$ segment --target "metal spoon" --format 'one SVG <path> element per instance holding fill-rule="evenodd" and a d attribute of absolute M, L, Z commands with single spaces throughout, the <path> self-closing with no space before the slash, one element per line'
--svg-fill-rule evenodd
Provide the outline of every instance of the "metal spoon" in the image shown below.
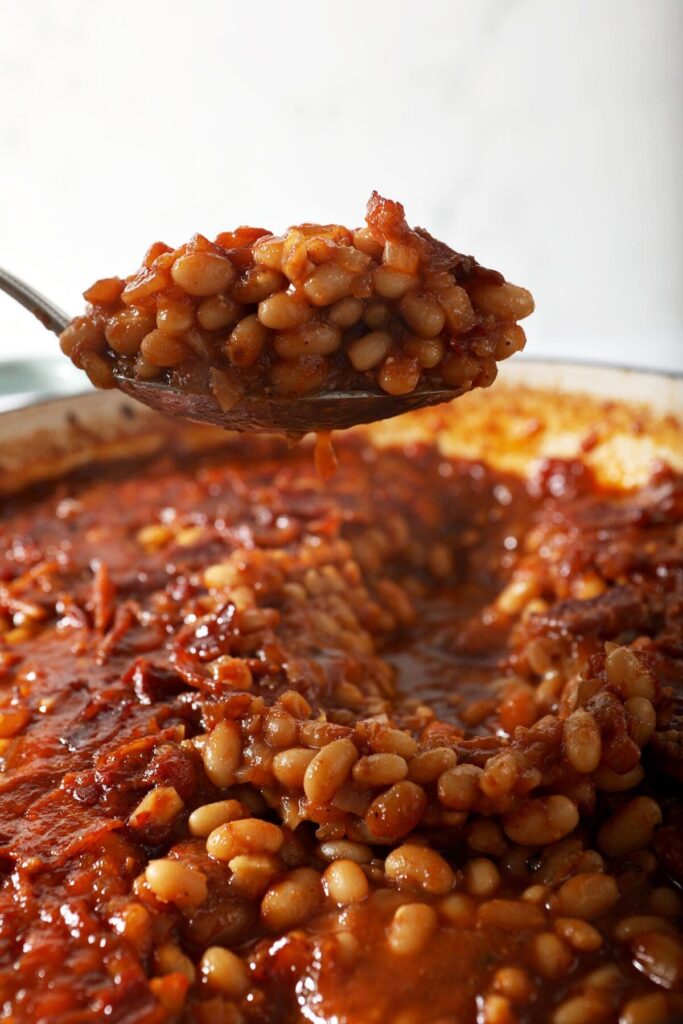
<path fill-rule="evenodd" d="M 332 391 L 289 398 L 274 398 L 267 396 L 245 397 L 235 406 L 225 413 L 211 395 L 203 393 L 189 393 L 163 382 L 144 381 L 115 372 L 116 385 L 120 390 L 150 407 L 167 415 L 215 425 L 229 430 L 278 432 L 297 437 L 309 432 L 342 429 L 358 424 L 387 419 L 417 408 L 447 402 L 463 394 L 463 390 L 424 387 L 404 396 L 394 396 L 378 391 Z M 0 268 L 0 288 L 35 315 L 46 328 L 59 335 L 69 323 L 70 317 L 32 287 Z"/>

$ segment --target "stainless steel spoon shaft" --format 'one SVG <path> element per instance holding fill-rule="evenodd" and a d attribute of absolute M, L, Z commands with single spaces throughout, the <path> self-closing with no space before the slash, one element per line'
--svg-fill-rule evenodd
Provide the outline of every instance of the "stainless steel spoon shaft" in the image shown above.
<path fill-rule="evenodd" d="M 35 315 L 40 322 L 48 329 L 59 335 L 69 323 L 70 317 L 43 295 L 26 283 L 0 267 L 0 289 L 18 302 Z"/>

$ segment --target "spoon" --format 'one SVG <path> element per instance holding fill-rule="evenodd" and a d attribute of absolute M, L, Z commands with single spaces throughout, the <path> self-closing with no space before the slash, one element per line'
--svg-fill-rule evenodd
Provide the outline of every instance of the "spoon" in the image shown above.
<path fill-rule="evenodd" d="M 228 430 L 280 432 L 297 438 L 311 431 L 328 431 L 389 418 L 414 409 L 450 401 L 464 393 L 462 389 L 421 387 L 406 395 L 395 396 L 379 391 L 332 391 L 289 398 L 273 398 L 267 395 L 242 398 L 238 404 L 224 412 L 210 394 L 187 392 L 164 382 L 140 380 L 115 371 L 116 386 L 123 392 L 146 405 L 166 415 L 214 425 Z M 26 283 L 0 268 L 0 288 L 35 315 L 46 328 L 59 336 L 71 319 L 49 300 Z"/>

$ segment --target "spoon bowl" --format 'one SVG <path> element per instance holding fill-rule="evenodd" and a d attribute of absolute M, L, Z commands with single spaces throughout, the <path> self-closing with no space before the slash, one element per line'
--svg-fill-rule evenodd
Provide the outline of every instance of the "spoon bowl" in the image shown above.
<path fill-rule="evenodd" d="M 275 432 L 298 438 L 311 431 L 329 431 L 389 418 L 425 406 L 449 401 L 464 392 L 451 390 L 419 390 L 403 396 L 369 392 L 328 392 L 298 396 L 294 398 L 246 397 L 228 411 L 223 411 L 211 395 L 181 391 L 164 382 L 146 381 L 115 375 L 117 386 L 121 391 L 163 414 L 217 426 L 227 430 Z"/>
<path fill-rule="evenodd" d="M 160 381 L 145 381 L 115 373 L 116 387 L 127 395 L 164 414 L 240 432 L 253 431 L 278 432 L 293 437 L 300 437 L 309 432 L 343 429 L 356 425 L 390 418 L 421 407 L 447 402 L 464 394 L 462 389 L 434 388 L 422 387 L 408 394 L 395 396 L 379 391 L 331 391 L 286 398 L 274 398 L 267 395 L 245 397 L 227 411 L 223 411 L 211 394 L 189 392 Z M 46 328 L 58 335 L 68 326 L 70 318 L 43 295 L 15 276 L 0 268 L 0 290 L 5 292 L 35 315 Z"/>

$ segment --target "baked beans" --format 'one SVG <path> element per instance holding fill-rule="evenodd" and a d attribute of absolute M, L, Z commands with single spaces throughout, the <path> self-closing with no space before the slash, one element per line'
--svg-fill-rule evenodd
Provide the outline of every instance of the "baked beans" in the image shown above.
<path fill-rule="evenodd" d="M 114 387 L 114 366 L 126 376 L 160 380 L 195 391 L 207 391 L 226 412 L 244 398 L 273 392 L 290 395 L 322 390 L 376 390 L 399 396 L 413 392 L 423 380 L 436 387 L 464 390 L 492 383 L 496 363 L 524 347 L 525 336 L 517 321 L 533 312 L 533 300 L 527 290 L 504 282 L 502 277 L 407 225 L 401 205 L 374 195 L 368 204 L 367 227 L 352 232 L 335 225 L 298 225 L 279 237 L 248 227 L 219 234 L 213 243 L 200 234 L 175 251 L 160 243 L 151 247 L 140 270 L 126 279 L 102 279 L 84 293 L 88 306 L 87 314 L 72 321 L 61 337 L 62 350 L 101 387 Z"/>

